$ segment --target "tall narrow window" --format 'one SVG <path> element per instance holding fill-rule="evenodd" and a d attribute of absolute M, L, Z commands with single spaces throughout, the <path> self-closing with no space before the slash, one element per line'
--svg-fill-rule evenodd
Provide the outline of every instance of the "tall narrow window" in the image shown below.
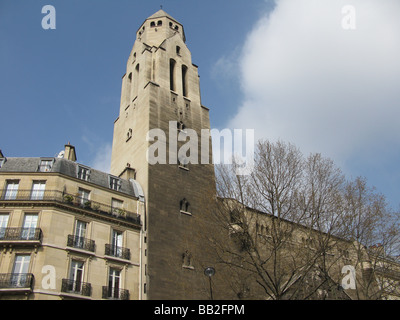
<path fill-rule="evenodd" d="M 14 200 L 16 199 L 19 186 L 19 180 L 10 180 L 8 181 L 7 182 L 6 189 L 4 197 L 5 200 Z"/>
<path fill-rule="evenodd" d="M 139 76 L 140 66 L 138 63 L 135 68 L 134 85 L 134 90 L 133 99 L 138 96 L 139 92 Z"/>
<path fill-rule="evenodd" d="M 4 238 L 6 230 L 8 223 L 9 218 L 9 214 L 0 214 L 0 240 Z"/>
<path fill-rule="evenodd" d="M 111 254 L 116 257 L 122 257 L 122 244 L 123 236 L 122 232 L 116 230 L 112 230 L 111 241 Z"/>
<path fill-rule="evenodd" d="M 120 279 L 120 270 L 114 268 L 110 268 L 109 274 L 108 289 L 108 298 L 112 298 L 119 299 Z"/>
<path fill-rule="evenodd" d="M 176 90 L 175 85 L 175 68 L 176 64 L 175 60 L 171 59 L 170 60 L 170 89 L 171 91 L 175 91 Z"/>
<path fill-rule="evenodd" d="M 182 65 L 182 88 L 183 96 L 187 97 L 188 95 L 188 89 L 187 74 L 188 68 L 184 65 Z"/>
<path fill-rule="evenodd" d="M 180 201 L 180 211 L 183 212 L 189 213 L 190 211 L 190 205 L 188 201 L 185 198 Z"/>
<path fill-rule="evenodd" d="M 84 270 L 84 263 L 81 261 L 75 260 L 71 260 L 71 265 L 69 279 L 68 291 L 79 293 L 82 291 L 83 274 Z"/>
<path fill-rule="evenodd" d="M 26 287 L 27 285 L 28 275 L 30 260 L 30 255 L 16 255 L 12 271 L 11 281 L 11 286 L 14 287 Z"/>
<path fill-rule="evenodd" d="M 90 206 L 90 202 L 89 198 L 90 194 L 90 191 L 80 188 L 78 190 L 78 198 L 82 206 L 86 207 Z"/>
<path fill-rule="evenodd" d="M 26 240 L 33 240 L 35 239 L 36 227 L 37 227 L 38 215 L 36 214 L 25 214 L 23 227 L 21 235 L 21 239 Z"/>
<path fill-rule="evenodd" d="M 132 92 L 133 91 L 132 76 L 133 78 L 132 73 L 129 73 L 127 80 L 125 83 L 125 87 L 126 101 L 126 106 L 130 105 Z"/>
<path fill-rule="evenodd" d="M 46 183 L 45 181 L 33 181 L 32 189 L 31 194 L 31 200 L 43 200 L 44 196 L 45 189 Z"/>
<path fill-rule="evenodd" d="M 77 220 L 76 223 L 75 227 L 74 240 L 73 246 L 76 248 L 81 248 L 82 250 L 85 246 L 85 239 L 86 233 L 87 223 L 82 221 Z"/>

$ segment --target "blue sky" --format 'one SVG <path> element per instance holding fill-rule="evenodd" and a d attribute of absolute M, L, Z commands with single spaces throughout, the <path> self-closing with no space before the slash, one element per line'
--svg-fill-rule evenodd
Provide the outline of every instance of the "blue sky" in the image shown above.
<path fill-rule="evenodd" d="M 255 128 L 257 138 L 281 139 L 292 142 L 306 155 L 310 152 L 319 152 L 335 161 L 349 178 L 361 175 L 385 195 L 395 209 L 399 209 L 400 171 L 400 107 L 400 23 L 400 5 L 398 0 L 269 0 L 196 1 L 192 0 L 147 1 L 125 0 L 0 0 L 0 148 L 7 157 L 54 156 L 69 142 L 77 147 L 78 162 L 94 166 L 103 166 L 100 155 L 110 150 L 114 121 L 118 116 L 121 85 L 127 59 L 135 39 L 135 33 L 143 20 L 162 8 L 184 25 L 187 43 L 201 78 L 202 103 L 210 108 L 211 128 Z M 44 30 L 41 25 L 43 5 L 53 5 L 56 10 L 56 30 Z M 341 11 L 345 5 L 352 5 L 357 15 L 356 30 L 344 30 L 342 23 L 346 14 Z"/>

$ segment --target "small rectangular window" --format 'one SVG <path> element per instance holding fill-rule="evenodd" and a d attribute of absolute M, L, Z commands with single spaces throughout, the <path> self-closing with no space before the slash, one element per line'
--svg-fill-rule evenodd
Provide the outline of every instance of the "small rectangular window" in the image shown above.
<path fill-rule="evenodd" d="M 119 178 L 113 177 L 110 176 L 109 178 L 110 188 L 114 190 L 119 191 L 121 187 L 121 180 Z"/>
<path fill-rule="evenodd" d="M 45 160 L 41 160 L 40 163 L 38 170 L 38 171 L 43 172 L 47 172 L 51 171 L 52 166 L 53 162 L 53 159 L 43 159 Z"/>
<path fill-rule="evenodd" d="M 79 188 L 78 191 L 78 198 L 80 202 L 81 205 L 85 207 L 90 206 L 90 198 L 89 200 L 90 195 L 90 191 L 85 189 Z"/>
<path fill-rule="evenodd" d="M 8 180 L 6 186 L 6 188 L 4 196 L 4 200 L 14 200 L 18 197 L 17 196 L 19 185 L 19 180 Z"/>
<path fill-rule="evenodd" d="M 31 200 L 43 200 L 45 191 L 46 181 L 33 181 L 31 195 Z"/>
<path fill-rule="evenodd" d="M 90 171 L 90 169 L 86 167 L 80 166 L 78 166 L 78 178 L 85 181 L 89 181 Z"/>

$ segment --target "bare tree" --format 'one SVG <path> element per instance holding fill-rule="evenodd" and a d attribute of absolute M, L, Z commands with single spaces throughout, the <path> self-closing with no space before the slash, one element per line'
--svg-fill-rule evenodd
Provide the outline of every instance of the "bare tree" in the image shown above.
<path fill-rule="evenodd" d="M 217 206 L 214 212 L 211 233 L 208 238 L 213 244 L 220 265 L 225 267 L 230 274 L 230 286 L 238 298 L 273 299 L 345 299 L 350 297 L 340 287 L 343 265 L 352 264 L 363 272 L 363 283 L 357 282 L 358 290 L 363 292 L 354 296 L 358 298 L 381 298 L 382 287 L 377 286 L 376 276 L 365 276 L 369 273 L 366 262 L 370 268 L 374 263 L 371 259 L 371 251 L 367 249 L 378 241 L 392 247 L 399 243 L 397 221 L 395 216 L 389 213 L 383 197 L 368 189 L 364 180 L 360 179 L 350 183 L 346 181 L 340 169 L 335 166 L 332 160 L 323 157 L 319 154 L 311 154 L 306 160 L 294 145 L 280 141 L 273 143 L 266 141 L 258 141 L 255 152 L 255 164 L 252 173 L 246 176 L 236 175 L 238 164 L 216 166 L 216 178 L 218 197 Z"/>

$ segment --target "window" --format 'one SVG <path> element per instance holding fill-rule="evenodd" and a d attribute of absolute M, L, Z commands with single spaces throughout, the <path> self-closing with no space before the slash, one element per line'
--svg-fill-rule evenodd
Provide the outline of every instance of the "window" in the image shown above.
<path fill-rule="evenodd" d="M 90 173 L 90 169 L 82 166 L 78 166 L 78 178 L 82 180 L 87 181 L 89 180 Z"/>
<path fill-rule="evenodd" d="M 160 19 L 157 23 L 157 26 L 162 26 L 162 21 Z"/>
<path fill-rule="evenodd" d="M 112 198 L 111 205 L 112 209 L 112 213 L 119 216 L 120 215 L 122 215 L 124 210 L 123 209 L 123 201 Z"/>
<path fill-rule="evenodd" d="M 19 180 L 9 180 L 6 185 L 6 189 L 4 197 L 5 200 L 14 200 L 16 199 L 19 186 Z"/>
<path fill-rule="evenodd" d="M 133 91 L 134 89 L 133 98 L 133 99 L 138 96 L 139 86 L 139 76 L 140 68 L 140 64 L 137 64 L 135 68 L 135 75 L 133 81 L 134 79 L 134 86 Z"/>
<path fill-rule="evenodd" d="M 153 20 L 150 24 L 150 27 L 155 27 L 156 26 L 154 21 Z"/>
<path fill-rule="evenodd" d="M 184 199 L 180 201 L 180 211 L 183 212 L 189 213 L 190 211 L 190 205 L 188 201 L 184 198 Z"/>
<path fill-rule="evenodd" d="M 109 271 L 108 290 L 107 298 L 112 298 L 119 299 L 120 285 L 120 270 L 115 268 L 110 268 Z"/>
<path fill-rule="evenodd" d="M 31 200 L 43 200 L 44 196 L 45 189 L 46 183 L 45 181 L 33 181 L 32 189 L 31 194 Z"/>
<path fill-rule="evenodd" d="M 131 128 L 129 128 L 127 134 L 126 142 L 130 140 L 132 137 L 132 132 L 133 132 Z"/>
<path fill-rule="evenodd" d="M 69 276 L 68 291 L 73 292 L 80 293 L 82 290 L 83 275 L 84 269 L 84 262 L 82 261 L 76 260 L 72 260 L 71 263 L 70 272 Z"/>
<path fill-rule="evenodd" d="M 186 97 L 188 96 L 187 74 L 188 68 L 184 65 L 182 65 L 182 88 L 183 96 Z"/>
<path fill-rule="evenodd" d="M 110 252 L 112 256 L 118 257 L 122 257 L 122 248 L 123 234 L 121 231 L 113 230 L 112 229 L 111 242 L 111 248 Z"/>
<path fill-rule="evenodd" d="M 171 91 L 175 91 L 175 67 L 176 63 L 175 60 L 171 59 L 170 60 L 170 89 Z"/>
<path fill-rule="evenodd" d="M 182 255 L 182 267 L 192 269 L 194 269 L 192 265 L 192 255 L 187 249 Z"/>
<path fill-rule="evenodd" d="M 9 218 L 9 214 L 0 214 L 0 240 L 3 239 L 5 234 L 8 223 Z"/>
<path fill-rule="evenodd" d="M 47 172 L 51 171 L 52 166 L 53 162 L 53 159 L 45 159 L 40 161 L 39 170 L 37 171 L 43 172 Z"/>
<path fill-rule="evenodd" d="M 21 239 L 26 240 L 34 240 L 37 226 L 38 219 L 38 215 L 36 214 L 25 214 L 23 228 L 21 234 Z"/>
<path fill-rule="evenodd" d="M 0 168 L 3 166 L 6 160 L 5 158 L 0 158 Z"/>
<path fill-rule="evenodd" d="M 20 254 L 22 255 L 16 255 L 15 257 L 11 278 L 11 286 L 14 287 L 27 287 L 27 280 L 29 279 L 28 275 L 30 260 L 30 255 L 26 255 Z"/>
<path fill-rule="evenodd" d="M 180 46 L 176 46 L 176 51 L 177 55 L 180 55 L 180 50 L 181 50 Z"/>
<path fill-rule="evenodd" d="M 80 188 L 78 190 L 78 200 L 79 200 L 81 205 L 85 207 L 90 207 L 90 201 L 89 199 L 90 195 L 90 191 Z"/>
<path fill-rule="evenodd" d="M 84 249 L 85 247 L 85 240 L 87 225 L 87 223 L 82 221 L 77 220 L 76 223 L 75 228 L 73 241 L 73 245 L 75 248 L 79 248 Z"/>
<path fill-rule="evenodd" d="M 121 187 L 121 180 L 119 178 L 113 177 L 110 176 L 109 178 L 110 188 L 114 190 L 119 191 Z"/>
<path fill-rule="evenodd" d="M 185 124 L 181 121 L 180 121 L 178 122 L 177 123 L 177 127 L 178 131 L 184 131 L 185 127 L 186 128 Z"/>

